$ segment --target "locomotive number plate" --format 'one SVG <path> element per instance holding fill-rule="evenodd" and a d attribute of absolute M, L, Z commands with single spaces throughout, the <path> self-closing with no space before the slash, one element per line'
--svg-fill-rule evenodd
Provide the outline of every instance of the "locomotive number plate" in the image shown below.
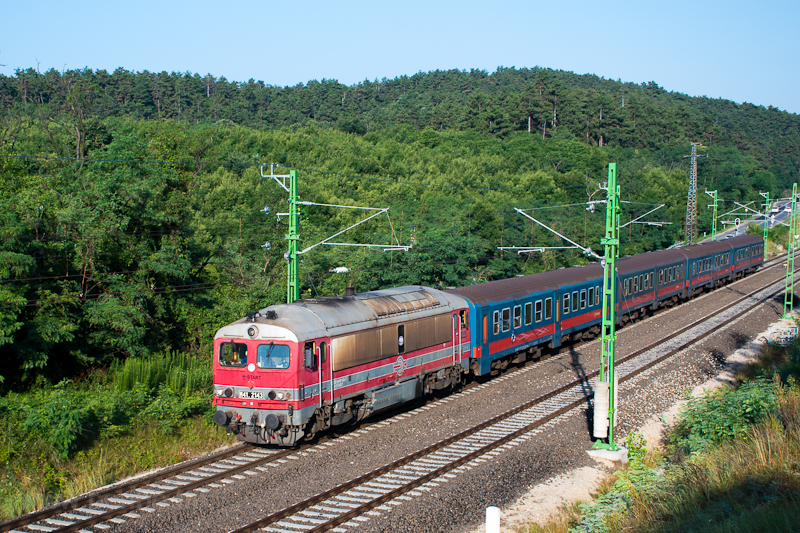
<path fill-rule="evenodd" d="M 241 391 L 239 392 L 239 396 L 240 398 L 251 399 L 263 399 L 263 393 L 261 392 L 245 391 Z"/>

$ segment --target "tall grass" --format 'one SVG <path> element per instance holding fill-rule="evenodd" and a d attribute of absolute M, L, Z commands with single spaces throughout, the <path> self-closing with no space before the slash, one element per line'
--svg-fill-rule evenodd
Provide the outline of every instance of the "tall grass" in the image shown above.
<path fill-rule="evenodd" d="M 184 396 L 197 392 L 210 392 L 212 385 L 212 372 L 211 365 L 206 361 L 201 361 L 184 353 L 170 350 L 143 358 L 130 358 L 122 362 L 116 362 L 112 367 L 112 379 L 115 387 L 118 392 L 133 390 L 138 384 L 146 389 L 155 389 L 163 384 L 177 395 Z"/>
<path fill-rule="evenodd" d="M 749 427 L 740 435 L 702 454 L 697 454 L 669 467 L 664 481 L 653 494 L 633 493 L 631 508 L 623 515 L 609 521 L 609 531 L 765 531 L 797 531 L 800 514 L 800 390 L 793 378 L 786 385 L 776 380 L 774 387 L 777 409 L 760 423 Z"/>

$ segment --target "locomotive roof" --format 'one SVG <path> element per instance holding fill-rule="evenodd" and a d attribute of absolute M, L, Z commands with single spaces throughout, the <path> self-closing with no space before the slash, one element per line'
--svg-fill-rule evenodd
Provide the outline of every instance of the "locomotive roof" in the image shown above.
<path fill-rule="evenodd" d="M 252 320 L 245 317 L 220 329 L 215 337 L 233 337 L 248 338 L 247 332 L 248 326 L 255 325 L 259 331 L 256 338 L 267 339 L 280 339 L 301 342 L 310 339 L 345 334 L 364 329 L 365 325 L 383 326 L 450 312 L 465 305 L 461 298 L 435 289 L 419 286 L 406 286 L 362 293 L 351 296 L 327 297 L 299 300 L 293 303 L 275 305 L 262 309 Z"/>
<path fill-rule="evenodd" d="M 446 291 L 446 292 L 462 296 L 476 304 L 483 305 L 502 302 L 514 299 L 520 299 L 558 287 L 577 285 L 601 278 L 604 271 L 598 262 L 585 265 L 572 267 L 546 272 L 467 286 Z"/>

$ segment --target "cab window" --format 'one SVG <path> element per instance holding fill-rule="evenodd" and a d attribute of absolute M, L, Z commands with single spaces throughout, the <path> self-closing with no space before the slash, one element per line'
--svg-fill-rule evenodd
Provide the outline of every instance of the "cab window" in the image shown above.
<path fill-rule="evenodd" d="M 223 342 L 219 348 L 219 362 L 221 366 L 242 367 L 247 364 L 247 345 L 243 343 L 236 343 L 231 341 L 229 342 Z"/>
<path fill-rule="evenodd" d="M 257 351 L 257 367 L 265 369 L 288 369 L 290 361 L 290 347 L 286 345 L 270 343 L 259 345 Z"/>

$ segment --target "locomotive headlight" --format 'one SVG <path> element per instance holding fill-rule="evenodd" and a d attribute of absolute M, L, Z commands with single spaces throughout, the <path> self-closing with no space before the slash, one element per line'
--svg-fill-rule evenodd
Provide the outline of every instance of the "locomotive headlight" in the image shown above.
<path fill-rule="evenodd" d="M 221 389 L 215 389 L 215 395 L 218 396 L 222 396 L 224 393 L 224 389 L 219 388 Z"/>
<path fill-rule="evenodd" d="M 255 326 L 249 326 L 247 330 L 247 333 L 250 338 L 255 338 L 258 334 L 258 328 Z"/>
<path fill-rule="evenodd" d="M 277 393 L 277 397 L 279 400 L 283 400 L 284 398 L 284 394 L 283 392 L 279 392 Z"/>
<path fill-rule="evenodd" d="M 232 397 L 234 392 L 232 388 L 229 387 L 224 390 L 224 395 L 227 397 Z"/>

